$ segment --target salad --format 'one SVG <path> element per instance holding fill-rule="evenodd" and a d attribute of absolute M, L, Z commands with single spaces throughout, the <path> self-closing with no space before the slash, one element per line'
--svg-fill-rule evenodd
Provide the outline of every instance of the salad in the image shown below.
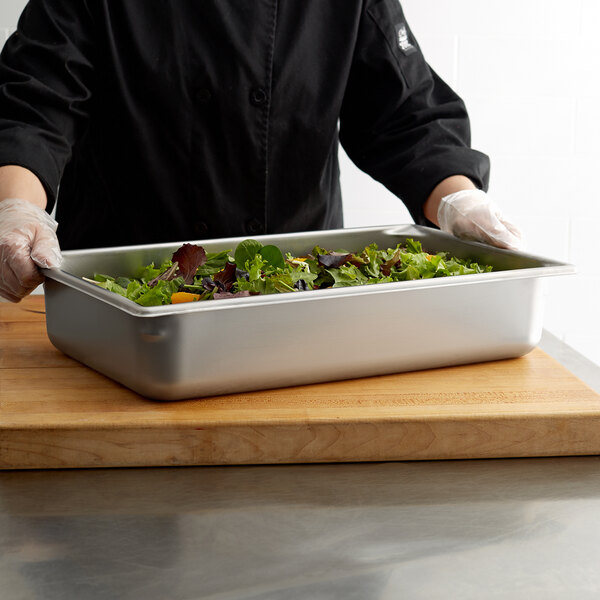
<path fill-rule="evenodd" d="M 142 268 L 134 277 L 116 277 L 97 273 L 89 281 L 105 289 L 127 298 L 143 306 L 151 306 L 268 294 L 302 292 L 307 290 L 353 286 L 489 272 L 493 267 L 453 257 L 444 252 L 433 254 L 424 251 L 419 241 L 408 239 L 393 248 L 381 249 L 374 242 L 355 252 L 343 250 L 332 251 L 316 246 L 306 256 L 294 256 L 273 245 L 264 245 L 252 238 L 240 242 L 233 254 L 229 250 L 213 253 L 206 252 L 202 246 L 186 243 L 179 248 L 170 259 L 159 265 L 151 264 Z"/>

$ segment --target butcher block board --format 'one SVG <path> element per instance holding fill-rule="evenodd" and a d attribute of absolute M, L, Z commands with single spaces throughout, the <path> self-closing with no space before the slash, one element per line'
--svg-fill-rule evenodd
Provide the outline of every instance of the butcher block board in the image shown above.
<path fill-rule="evenodd" d="M 522 358 L 440 369 L 168 403 L 148 400 L 62 354 L 52 346 L 46 335 L 43 296 L 33 296 L 18 304 L 0 303 L 0 468 L 9 469 L 335 462 L 483 458 L 600 454 L 600 396 L 538 348 Z"/>

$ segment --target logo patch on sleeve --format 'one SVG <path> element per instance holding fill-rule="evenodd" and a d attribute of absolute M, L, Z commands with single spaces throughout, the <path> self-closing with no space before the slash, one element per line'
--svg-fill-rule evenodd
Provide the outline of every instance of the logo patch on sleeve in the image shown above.
<path fill-rule="evenodd" d="M 405 23 L 400 24 L 396 25 L 396 38 L 398 47 L 405 55 L 409 55 L 417 51 L 416 50 L 415 46 L 411 43 L 409 39 L 407 27 Z"/>

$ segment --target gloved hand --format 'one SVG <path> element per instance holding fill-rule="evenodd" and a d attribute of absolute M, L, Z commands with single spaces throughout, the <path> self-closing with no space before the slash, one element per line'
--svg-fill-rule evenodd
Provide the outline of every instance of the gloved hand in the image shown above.
<path fill-rule="evenodd" d="M 21 199 L 8 199 L 0 202 L 0 295 L 13 302 L 17 302 L 32 291 L 44 280 L 39 268 L 59 268 L 63 262 L 56 234 L 57 222 L 46 211 L 32 203 Z"/>
<path fill-rule="evenodd" d="M 502 248 L 518 250 L 524 248 L 523 236 L 519 229 L 502 216 L 498 207 L 492 199 L 483 190 L 462 190 L 442 198 L 437 213 L 440 229 L 462 239 L 478 241 Z"/>

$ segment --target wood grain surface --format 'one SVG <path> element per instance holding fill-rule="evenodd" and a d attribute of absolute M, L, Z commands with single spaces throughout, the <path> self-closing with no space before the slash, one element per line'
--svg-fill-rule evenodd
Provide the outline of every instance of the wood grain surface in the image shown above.
<path fill-rule="evenodd" d="M 0 302 L 0 469 L 284 463 L 341 462 L 574 455 L 600 453 L 600 396 L 538 348 L 521 358 L 479 364 L 266 391 L 165 403 L 148 400 L 68 357 L 53 347 L 46 335 L 43 296 L 32 296 L 17 305 Z"/>

